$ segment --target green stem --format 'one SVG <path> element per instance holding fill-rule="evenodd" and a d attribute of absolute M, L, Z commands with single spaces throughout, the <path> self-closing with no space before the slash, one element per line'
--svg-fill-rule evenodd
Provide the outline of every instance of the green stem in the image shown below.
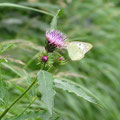
<path fill-rule="evenodd" d="M 35 79 L 31 85 L 25 90 L 23 94 L 16 99 L 5 111 L 1 114 L 0 119 L 1 120 L 7 113 L 19 100 L 27 93 L 36 82 L 37 80 L 37 78 L 35 78 Z"/>
<path fill-rule="evenodd" d="M 26 112 L 27 109 L 36 101 L 37 97 L 35 97 L 32 101 L 25 109 L 19 116 Z"/>

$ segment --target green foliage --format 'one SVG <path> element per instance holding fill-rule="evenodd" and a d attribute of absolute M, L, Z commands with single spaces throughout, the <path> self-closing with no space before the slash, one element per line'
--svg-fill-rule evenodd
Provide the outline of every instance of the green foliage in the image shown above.
<path fill-rule="evenodd" d="M 53 83 L 53 79 L 54 81 L 52 74 L 49 73 L 45 71 L 42 70 L 38 72 L 37 76 L 38 84 L 39 84 L 38 88 L 42 96 L 41 100 L 43 101 L 51 115 L 52 115 L 53 112 L 54 100 L 55 93 Z"/>
<path fill-rule="evenodd" d="M 3 58 L 1 59 L 0 60 L 0 65 L 2 62 L 6 62 L 7 60 Z"/>
<path fill-rule="evenodd" d="M 6 93 L 8 93 L 5 82 L 1 79 L 3 78 L 0 78 L 0 100 L 3 105 L 7 106 L 8 104 L 8 94 Z"/>
<path fill-rule="evenodd" d="M 70 80 L 59 80 L 55 79 L 54 83 L 55 81 L 55 86 L 58 88 L 65 90 L 68 90 L 66 91 L 71 92 L 75 94 L 80 97 L 81 97 L 86 100 L 95 104 L 97 104 L 96 100 L 93 98 L 87 95 L 85 91 L 77 84 L 77 85 L 73 82 L 68 81 Z"/>
<path fill-rule="evenodd" d="M 15 44 L 9 43 L 8 45 L 4 46 L 1 50 L 1 54 L 2 54 L 8 50 L 8 49 L 14 45 Z"/>
<path fill-rule="evenodd" d="M 51 25 L 51 29 L 57 29 L 57 21 L 58 17 L 62 14 L 62 10 L 58 10 L 56 14 L 55 16 L 54 14 L 54 16 L 50 25 Z"/>
<path fill-rule="evenodd" d="M 14 4 L 10 3 L 2 3 L 1 2 L 0 7 L 13 7 L 25 9 L 34 11 L 38 12 L 52 16 L 53 16 L 53 15 L 47 12 L 41 10 L 37 10 L 37 9 L 25 6 L 21 5 Z"/>
<path fill-rule="evenodd" d="M 28 72 L 24 70 L 23 71 L 25 74 L 28 85 L 28 87 L 31 83 L 32 85 L 33 80 L 31 78 Z M 36 93 L 36 89 L 34 88 L 37 86 L 33 86 L 30 91 L 29 94 L 30 92 L 29 96 L 31 96 L 30 98 L 31 100 L 34 96 L 35 98 Z"/>
<path fill-rule="evenodd" d="M 13 117 L 5 120 L 19 120 L 32 119 L 38 118 L 40 120 L 56 120 L 57 116 L 55 115 L 51 118 L 50 114 L 46 111 L 43 111 L 39 110 L 41 111 L 28 112 L 30 113 L 23 114 L 19 116 L 15 117 Z"/>
<path fill-rule="evenodd" d="M 49 24 L 51 20 L 51 16 L 56 16 L 51 13 L 56 13 L 58 9 L 63 9 L 64 13 L 57 22 L 54 22 L 53 26 L 57 24 L 57 29 L 65 33 L 70 40 L 71 41 L 76 40 L 80 41 L 89 42 L 93 44 L 93 48 L 81 61 L 75 62 L 68 61 L 67 65 L 59 67 L 56 67 L 56 70 L 50 69 L 49 71 L 54 73 L 55 77 L 59 79 L 63 78 L 69 80 L 69 81 L 62 81 L 62 86 L 60 83 L 59 86 L 62 87 L 67 84 L 70 82 L 69 87 L 74 88 L 72 83 L 70 81 L 73 81 L 75 84 L 75 92 L 82 89 L 86 95 L 94 98 L 98 101 L 102 101 L 104 103 L 105 109 L 102 109 L 96 105 L 86 101 L 87 100 L 82 99 L 74 94 L 65 91 L 55 87 L 56 93 L 55 101 L 54 110 L 59 116 L 65 120 L 120 120 L 120 103 L 119 105 L 120 98 L 119 93 L 120 95 L 120 61 L 120 41 L 119 43 L 120 36 L 119 32 L 120 22 L 120 15 L 119 13 L 120 5 L 118 0 L 86 0 L 84 1 L 74 0 L 11 0 L 0 0 L 0 41 L 3 47 L 9 43 L 14 43 L 15 46 L 3 53 L 0 59 L 6 59 L 9 61 L 6 63 L 2 62 L 2 67 L 1 65 L 2 74 L 1 72 L 2 79 L 7 86 L 9 99 L 8 100 L 9 105 L 29 86 L 25 79 L 27 75 L 23 73 L 23 69 L 29 72 L 29 76 L 32 81 L 41 67 L 36 63 L 38 62 L 36 59 L 44 45 L 45 39 L 45 30 L 49 28 Z M 9 118 L 12 119 L 11 116 L 17 116 L 27 107 L 30 102 L 27 95 L 26 95 L 13 107 L 3 119 Z M 22 116 L 27 116 L 26 119 L 31 120 L 29 117 L 29 111 L 33 111 L 30 116 L 33 116 L 32 120 L 38 120 L 37 116 L 32 115 L 37 110 L 39 115 L 40 109 L 46 109 L 46 108 L 40 98 L 30 106 Z M 0 99 L 0 115 L 5 110 L 4 101 L 3 99 Z M 45 11 L 50 14 L 49 16 L 40 12 L 38 10 Z M 63 49 L 62 54 L 66 59 L 67 53 Z M 7 4 L 3 2 L 13 3 L 11 4 Z M 66 86 L 63 87 L 67 90 Z M 12 6 L 13 4 L 18 6 Z M 38 12 L 34 12 L 37 10 Z M 56 21 L 58 17 L 56 17 Z"/>

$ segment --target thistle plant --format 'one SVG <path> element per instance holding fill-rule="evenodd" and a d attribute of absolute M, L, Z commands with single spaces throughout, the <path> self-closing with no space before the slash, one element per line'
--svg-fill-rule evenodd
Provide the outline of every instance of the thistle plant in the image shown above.
<path fill-rule="evenodd" d="M 37 61 L 38 61 L 39 71 L 34 79 L 28 87 L 13 103 L 7 106 L 7 107 L 2 114 L 1 113 L 0 119 L 4 118 L 5 116 L 20 99 L 29 91 L 34 87 L 38 90 L 34 90 L 32 91 L 36 94 L 35 95 L 30 103 L 25 109 L 24 111 L 21 111 L 21 114 L 12 117 L 12 118 L 8 116 L 8 120 L 17 120 L 25 118 L 26 112 L 26 111 L 30 106 L 32 104 L 36 101 L 35 100 L 39 98 L 42 102 L 44 107 L 43 107 L 36 112 L 40 113 L 36 115 L 36 118 L 32 118 L 34 117 L 32 115 L 31 118 L 36 119 L 39 115 L 40 120 L 56 120 L 59 118 L 59 114 L 55 109 L 54 104 L 55 94 L 57 94 L 55 90 L 55 88 L 66 90 L 75 94 L 80 97 L 81 97 L 85 100 L 86 100 L 95 104 L 98 104 L 96 99 L 93 94 L 89 92 L 85 89 L 79 85 L 71 81 L 64 78 L 59 78 L 55 77 L 54 72 L 51 71 L 51 68 L 57 69 L 56 68 L 61 65 L 65 65 L 67 62 L 68 61 L 63 54 L 60 53 L 61 49 L 66 49 L 65 52 L 68 48 L 68 52 L 70 51 L 71 54 L 71 48 L 69 51 L 69 49 L 71 45 L 72 44 L 72 47 L 75 45 L 75 49 L 77 47 L 78 51 L 80 48 L 77 43 L 77 45 L 73 43 L 69 43 L 68 38 L 61 32 L 57 29 L 57 20 L 61 12 L 59 9 L 58 11 L 54 16 L 48 13 L 44 12 L 41 13 L 43 13 L 52 16 L 53 18 L 52 20 L 50 29 L 46 30 L 45 37 L 45 44 L 44 48 L 46 48 L 42 51 L 40 51 Z M 82 43 L 79 43 L 79 45 L 82 44 L 82 45 L 84 49 L 88 47 L 86 44 Z M 84 57 L 84 55 L 88 50 L 83 53 L 82 51 L 78 52 L 81 53 Z M 26 9 L 26 7 L 23 6 L 21 7 Z M 34 9 L 30 9 L 35 11 L 37 11 Z M 76 58 L 79 59 L 82 57 L 80 55 L 80 58 Z M 28 76 L 30 79 L 29 73 Z M 72 48 L 73 52 L 74 51 L 73 48 Z M 38 95 L 39 93 L 40 95 L 40 96 Z"/>

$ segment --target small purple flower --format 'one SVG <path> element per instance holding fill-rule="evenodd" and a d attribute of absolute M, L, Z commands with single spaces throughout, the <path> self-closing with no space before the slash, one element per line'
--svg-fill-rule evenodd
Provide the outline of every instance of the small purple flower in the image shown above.
<path fill-rule="evenodd" d="M 48 41 L 48 44 L 55 46 L 57 48 L 63 48 L 67 46 L 67 38 L 64 34 L 59 31 L 52 29 L 50 30 L 46 30 L 46 37 Z"/>
<path fill-rule="evenodd" d="M 48 57 L 47 56 L 43 56 L 42 59 L 45 63 L 48 59 Z"/>

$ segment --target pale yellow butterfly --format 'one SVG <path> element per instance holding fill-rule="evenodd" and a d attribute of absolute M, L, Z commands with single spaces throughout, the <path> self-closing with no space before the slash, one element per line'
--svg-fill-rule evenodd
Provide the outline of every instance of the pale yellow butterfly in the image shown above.
<path fill-rule="evenodd" d="M 86 53 L 92 48 L 92 44 L 84 42 L 80 42 L 74 41 L 76 42 L 70 42 L 67 44 L 67 48 L 69 56 L 71 59 L 71 60 L 76 61 L 77 61 L 83 58 Z"/>

